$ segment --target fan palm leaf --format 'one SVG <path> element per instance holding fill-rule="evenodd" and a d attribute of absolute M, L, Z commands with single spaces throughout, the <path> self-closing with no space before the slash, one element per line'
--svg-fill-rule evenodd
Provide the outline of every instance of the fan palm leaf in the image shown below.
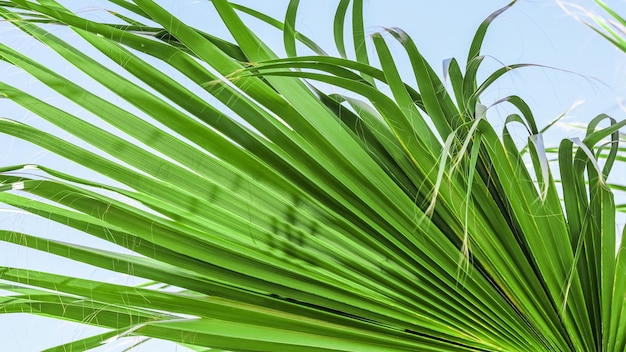
<path fill-rule="evenodd" d="M 0 1 L 0 15 L 130 105 L 124 108 L 10 46 L 0 44 L 0 59 L 20 69 L 99 119 L 99 124 L 2 81 L 0 95 L 83 141 L 74 142 L 9 118 L 0 118 L 2 133 L 30 142 L 107 177 L 107 181 L 92 180 L 52 165 L 19 165 L 0 168 L 0 202 L 128 249 L 131 255 L 7 230 L 0 231 L 1 240 L 178 288 L 174 291 L 151 286 L 126 286 L 15 267 L 0 267 L 1 288 L 14 293 L 2 298 L 1 313 L 26 312 L 104 327 L 108 332 L 57 348 L 87 350 L 117 337 L 134 336 L 171 340 L 199 350 L 268 351 L 565 351 L 624 350 L 626 324 L 621 318 L 625 294 L 623 250 L 616 253 L 615 204 L 605 181 L 615 158 L 616 143 L 601 169 L 594 152 L 602 138 L 617 138 L 617 130 L 625 124 L 600 115 L 594 123 L 609 120 L 611 127 L 589 132 L 584 140 L 563 140 L 558 152 L 562 192 L 557 190 L 531 110 L 519 96 L 504 97 L 497 104 L 511 104 L 520 111 L 506 120 L 526 125 L 533 168 L 528 168 L 506 128 L 499 135 L 486 119 L 480 95 L 494 80 L 523 65 L 508 66 L 477 82 L 481 45 L 490 23 L 514 3 L 495 12 L 480 25 L 472 43 L 464 70 L 456 59 L 448 62 L 445 75 L 452 89 L 436 74 L 408 35 L 395 27 L 365 38 L 361 0 L 339 1 L 334 22 L 334 37 L 340 57 L 333 57 L 295 29 L 299 1 L 291 1 L 283 22 L 225 0 L 211 2 L 235 43 L 192 27 L 151 0 L 110 0 L 111 20 L 86 20 L 54 1 Z M 245 13 L 282 30 L 287 57 L 280 58 L 248 28 L 238 13 Z M 70 29 L 110 61 L 107 65 L 48 30 L 55 25 Z M 400 45 L 408 56 L 417 86 L 410 86 L 395 64 L 390 45 Z M 352 47 L 346 47 L 344 28 L 350 17 Z M 371 65 L 367 48 L 371 46 L 380 66 Z"/>

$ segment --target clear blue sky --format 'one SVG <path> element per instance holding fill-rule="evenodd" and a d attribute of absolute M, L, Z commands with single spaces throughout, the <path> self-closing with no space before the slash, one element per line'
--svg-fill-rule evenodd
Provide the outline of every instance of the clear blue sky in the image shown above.
<path fill-rule="evenodd" d="M 621 120 L 626 116 L 617 103 L 626 96 L 626 54 L 619 52 L 583 25 L 564 13 L 554 0 L 521 0 L 493 24 L 486 38 L 483 53 L 489 56 L 484 75 L 504 64 L 531 63 L 549 66 L 575 73 L 542 68 L 528 68 L 513 73 L 500 80 L 483 98 L 483 104 L 488 105 L 501 97 L 511 94 L 521 95 L 531 106 L 541 127 L 577 101 L 585 100 L 571 115 L 567 121 L 585 123 L 600 113 L 608 113 Z M 366 32 L 372 33 L 386 26 L 400 27 L 410 34 L 427 60 L 439 71 L 443 60 L 452 57 L 464 60 L 475 29 L 485 17 L 508 2 L 500 0 L 469 1 L 453 0 L 424 1 L 420 0 L 366 0 L 365 7 Z M 99 331 L 74 324 L 16 315 L 0 317 L 0 333 L 1 349 L 7 351 L 35 351 Z M 303 0 L 297 29 L 333 52 L 331 26 L 335 0 Z M 68 262 L 0 243 L 0 265 L 22 265 L 37 269 L 66 273 L 79 270 L 68 266 Z M 35 162 L 57 165 L 63 163 L 54 156 L 0 134 L 0 165 L 8 165 Z M 208 32 L 221 32 L 206 0 L 160 1 L 180 17 L 188 19 Z M 62 238 L 63 227 L 41 222 L 30 216 L 2 211 L 6 207 L 0 206 L 0 227 Z M 0 31 L 3 42 L 10 42 L 31 55 L 49 59 L 36 45 L 24 40 L 17 31 L 7 31 L 8 26 L 2 24 Z M 106 14 L 100 9 L 107 6 L 105 1 L 75 1 L 60 1 L 91 18 L 106 18 Z M 242 1 L 239 2 L 282 18 L 288 0 Z M 31 92 L 42 90 L 43 97 L 54 98 L 36 84 L 11 68 L 0 65 L 0 73 Z M 132 282 L 129 278 L 93 269 L 80 269 L 79 275 L 121 283 Z M 0 101 L 2 116 L 37 123 L 37 118 Z M 280 50 L 282 38 L 279 33 L 264 26 L 255 26 L 256 33 Z M 579 135 L 578 131 L 559 128 L 552 131 L 546 139 L 548 145 L 556 145 L 559 139 Z M 136 351 L 180 351 L 185 349 L 167 344 L 146 346 Z M 497 126 L 506 118 L 505 110 L 495 109 L 488 116 Z M 626 14 L 624 1 L 607 0 L 619 13 Z M 574 0 L 575 4 L 594 9 L 592 0 Z M 616 180 L 626 183 L 626 177 L 617 174 Z M 102 351 L 123 350 L 119 347 Z"/>

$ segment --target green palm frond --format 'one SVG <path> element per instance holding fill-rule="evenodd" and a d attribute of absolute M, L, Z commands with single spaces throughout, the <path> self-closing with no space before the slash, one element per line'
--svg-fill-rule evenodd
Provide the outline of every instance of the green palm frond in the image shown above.
<path fill-rule="evenodd" d="M 601 168 L 595 157 L 603 138 L 618 139 L 617 131 L 625 124 L 601 115 L 593 124 L 608 119 L 610 128 L 589 130 L 584 140 L 564 140 L 558 150 L 562 190 L 557 188 L 545 156 L 546 152 L 529 106 L 518 96 L 503 97 L 497 104 L 509 103 L 520 111 L 506 119 L 526 126 L 533 167 L 529 169 L 506 127 L 500 136 L 484 117 L 489 108 L 480 103 L 481 93 L 501 76 L 524 65 L 506 66 L 479 83 L 480 48 L 490 23 L 515 2 L 493 13 L 478 27 L 464 68 L 454 59 L 447 63 L 446 84 L 432 69 L 409 36 L 397 27 L 365 37 L 361 0 L 338 0 L 333 30 L 338 58 L 295 30 L 299 1 L 291 1 L 283 21 L 226 0 L 210 1 L 234 42 L 196 29 L 150 0 L 110 0 L 110 20 L 92 21 L 71 12 L 56 1 L 0 0 L 0 17 L 51 50 L 120 99 L 112 102 L 48 65 L 0 43 L 0 59 L 20 69 L 99 120 L 98 124 L 61 104 L 54 104 L 2 80 L 0 95 L 81 140 L 69 140 L 8 117 L 0 117 L 0 132 L 36 145 L 108 178 L 99 182 L 54 165 L 19 165 L 0 168 L 0 202 L 123 247 L 132 255 L 1 229 L 0 240 L 173 287 L 120 285 L 16 267 L 0 267 L 1 289 L 14 294 L 1 297 L 1 313 L 25 312 L 104 327 L 108 332 L 60 346 L 56 350 L 87 350 L 117 337 L 136 336 L 174 341 L 197 350 L 262 351 L 615 351 L 626 349 L 626 323 L 622 318 L 626 291 L 624 251 L 616 251 L 615 205 L 606 181 L 618 147 L 614 142 Z M 241 12 L 281 30 L 287 57 L 280 58 L 242 21 Z M 408 56 L 416 86 L 410 86 L 395 64 L 394 45 Z M 51 29 L 62 26 L 84 40 L 75 46 Z M 103 57 L 89 57 L 79 45 L 98 50 Z M 370 65 L 372 52 L 380 66 Z"/>
<path fill-rule="evenodd" d="M 626 52 L 626 20 L 605 3 L 600 0 L 594 0 L 611 18 L 606 18 L 596 15 L 590 14 L 591 19 L 593 20 L 598 27 L 589 25 L 592 29 L 609 41 L 622 51 Z"/>

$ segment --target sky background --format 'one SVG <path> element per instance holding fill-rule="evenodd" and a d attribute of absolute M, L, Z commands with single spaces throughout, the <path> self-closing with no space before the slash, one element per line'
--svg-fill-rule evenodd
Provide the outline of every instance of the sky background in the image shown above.
<path fill-rule="evenodd" d="M 607 113 L 620 120 L 626 117 L 619 103 L 626 97 L 626 56 L 571 16 L 565 13 L 555 0 L 520 0 L 516 5 L 501 16 L 492 24 L 485 40 L 482 53 L 488 56 L 481 73 L 483 77 L 506 64 L 531 63 L 552 68 L 527 68 L 512 72 L 501 79 L 486 92 L 482 100 L 483 104 L 489 105 L 502 97 L 512 94 L 520 95 L 531 107 L 540 128 L 578 102 L 578 107 L 563 121 L 571 123 L 586 123 L 600 113 Z M 475 30 L 483 19 L 509 1 L 496 0 L 470 1 L 450 0 L 426 1 L 420 0 L 365 0 L 366 33 L 373 33 L 385 27 L 400 27 L 411 36 L 424 56 L 440 75 L 443 60 L 456 56 L 463 66 Z M 7 351 L 36 351 L 101 331 L 79 325 L 23 315 L 0 316 L 0 349 Z M 136 282 L 129 277 L 90 268 L 75 268 L 67 261 L 0 243 L 0 265 L 23 266 L 123 284 Z M 296 28 L 331 53 L 335 52 L 332 37 L 332 19 L 337 0 L 302 0 Z M 63 227 L 0 206 L 0 228 L 26 232 L 61 239 L 65 238 L 91 245 L 98 245 L 95 240 L 66 231 Z M 56 166 L 61 165 L 73 172 L 73 165 L 28 144 L 0 134 L 0 166 L 28 163 L 39 163 Z M 175 1 L 158 1 L 176 15 L 212 34 L 227 36 L 207 0 L 179 0 Z M 71 69 L 44 49 L 5 23 L 0 23 L 0 40 L 50 65 L 54 65 L 89 88 L 97 87 L 82 74 Z M 0 64 L 0 77 L 31 93 L 56 101 L 54 94 L 14 68 Z M 90 19 L 109 18 L 103 8 L 113 8 L 104 1 L 59 1 Z M 8 102 L 0 101 L 0 116 L 28 122 L 55 132 L 53 128 Z M 238 1 L 278 18 L 282 18 L 288 1 L 282 0 Z M 257 34 L 280 53 L 282 45 L 282 35 L 269 27 L 249 22 Z M 560 125 L 545 136 L 547 146 L 557 146 L 560 139 L 583 135 L 577 130 Z M 489 110 L 488 117 L 500 130 L 508 112 L 503 106 Z M 135 351 L 181 351 L 185 349 L 166 343 L 139 346 Z M 620 0 L 606 0 L 617 12 L 626 15 L 626 3 Z M 119 351 L 133 341 L 122 341 L 98 351 Z M 404 72 L 411 78 L 400 47 L 391 48 L 399 58 Z M 595 10 L 592 0 L 577 0 L 571 3 Z M 614 181 L 626 184 L 625 173 L 619 170 L 613 176 Z M 523 143 L 526 137 L 520 130 L 515 139 Z M 78 107 L 66 105 L 71 112 L 82 113 Z M 80 45 L 78 38 L 69 39 Z"/>

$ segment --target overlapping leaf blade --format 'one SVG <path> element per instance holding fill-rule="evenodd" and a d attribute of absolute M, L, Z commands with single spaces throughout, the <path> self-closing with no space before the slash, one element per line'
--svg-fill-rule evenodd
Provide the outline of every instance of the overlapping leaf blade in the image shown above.
<path fill-rule="evenodd" d="M 381 68 L 370 67 L 360 1 L 339 1 L 333 32 L 338 51 L 345 59 L 344 26 L 351 4 L 355 61 L 324 56 L 297 57 L 297 40 L 321 55 L 324 51 L 295 30 L 298 1 L 291 1 L 284 24 L 247 8 L 221 0 L 211 2 L 237 44 L 230 43 L 189 26 L 153 1 L 110 1 L 129 12 L 114 14 L 129 25 L 98 23 L 81 18 L 54 1 L 1 1 L 0 14 L 141 112 L 131 114 L 8 46 L 0 46 L 0 56 L 118 130 L 114 134 L 6 83 L 0 83 L 1 94 L 101 151 L 101 155 L 12 119 L 0 118 L 1 131 L 38 145 L 114 180 L 118 186 L 92 182 L 47 165 L 6 167 L 0 170 L 0 201 L 130 249 L 139 255 L 121 254 L 10 231 L 0 231 L 1 240 L 44 251 L 101 268 L 130 274 L 181 288 L 179 293 L 109 284 L 8 267 L 0 269 L 0 279 L 61 293 L 58 304 L 44 304 L 50 295 L 22 291 L 1 303 L 5 313 L 22 310 L 81 321 L 57 308 L 77 304 L 61 297 L 78 297 L 83 307 L 103 307 L 102 314 L 127 310 L 149 320 L 102 319 L 113 332 L 71 345 L 76 348 L 100 344 L 105 337 L 126 334 L 167 339 L 194 346 L 245 351 L 312 351 L 513 350 L 518 351 L 609 350 L 623 345 L 623 259 L 615 256 L 614 203 L 604 181 L 618 149 L 612 148 L 603 173 L 589 150 L 624 124 L 619 122 L 600 132 L 590 132 L 572 160 L 573 144 L 566 141 L 561 148 L 564 209 L 539 144 L 529 145 L 540 184 L 538 188 L 507 130 L 500 138 L 485 119 L 480 93 L 503 74 L 524 64 L 503 68 L 480 83 L 475 80 L 481 62 L 480 47 L 489 24 L 512 3 L 491 15 L 480 27 L 471 47 L 465 73 L 453 59 L 448 67 L 451 93 L 421 55 L 412 39 L 398 28 L 371 37 Z M 237 9 L 282 29 L 288 58 L 280 60 L 237 15 Z M 42 24 L 66 25 L 125 72 L 111 69 L 48 32 Z M 388 46 L 402 44 L 410 60 L 417 88 L 404 83 Z M 525 123 L 532 139 L 540 138 L 530 108 L 517 96 L 502 98 L 522 113 L 506 120 Z M 163 64 L 192 83 L 184 86 L 161 70 Z M 326 94 L 319 81 L 347 90 L 345 94 Z M 227 107 L 212 106 L 208 94 Z M 376 88 L 388 84 L 391 96 Z M 20 173 L 36 169 L 35 176 Z"/>

